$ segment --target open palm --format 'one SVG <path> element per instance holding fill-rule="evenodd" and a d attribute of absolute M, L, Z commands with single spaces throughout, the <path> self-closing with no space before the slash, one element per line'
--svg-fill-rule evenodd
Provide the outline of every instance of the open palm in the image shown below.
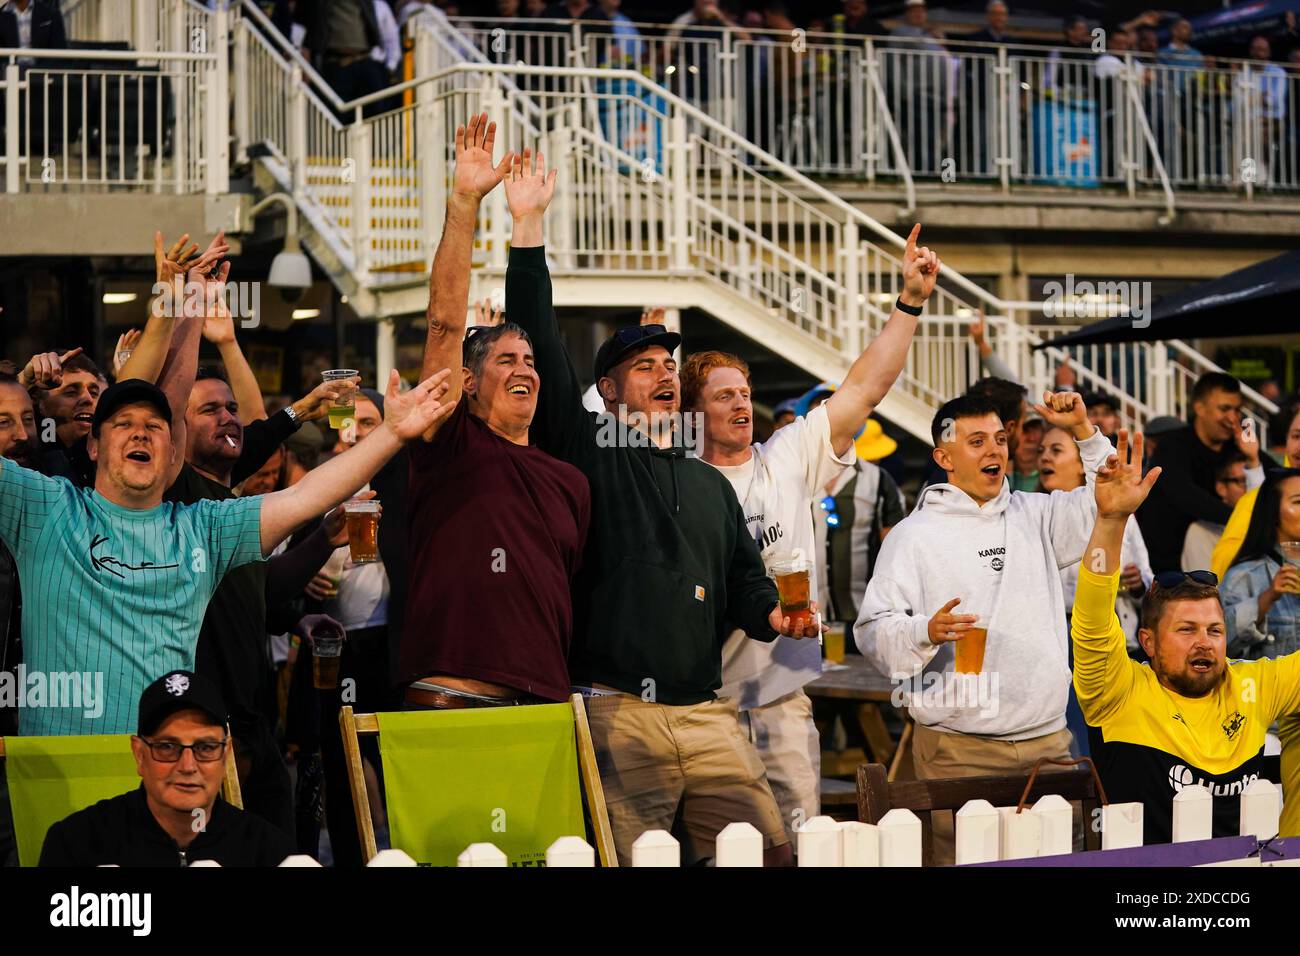
<path fill-rule="evenodd" d="M 401 442 L 409 441 L 429 430 L 436 423 L 454 409 L 456 403 L 443 403 L 438 400 L 445 395 L 450 371 L 444 368 L 405 393 L 399 392 L 399 376 L 395 369 L 391 372 L 384 403 L 385 413 L 384 424 L 391 428 Z"/>
<path fill-rule="evenodd" d="M 557 171 L 553 170 L 548 175 L 543 154 L 538 151 L 534 165 L 529 148 L 520 155 L 516 155 L 511 165 L 505 188 L 511 216 L 517 220 L 544 213 L 554 195 Z"/>
<path fill-rule="evenodd" d="M 512 155 L 508 152 L 499 164 L 494 166 L 492 158 L 495 144 L 496 124 L 488 121 L 486 112 L 471 118 L 467 126 L 458 126 L 455 135 L 456 152 L 453 188 L 456 193 L 480 200 L 500 182 L 508 170 Z"/>
<path fill-rule="evenodd" d="M 1159 467 L 1153 468 L 1144 478 L 1142 474 L 1143 448 L 1143 435 L 1135 432 L 1130 446 L 1127 429 L 1121 429 L 1118 434 L 1118 449 L 1097 472 L 1095 490 L 1098 514 L 1105 517 L 1125 517 L 1134 513 L 1146 498 L 1161 472 Z"/>

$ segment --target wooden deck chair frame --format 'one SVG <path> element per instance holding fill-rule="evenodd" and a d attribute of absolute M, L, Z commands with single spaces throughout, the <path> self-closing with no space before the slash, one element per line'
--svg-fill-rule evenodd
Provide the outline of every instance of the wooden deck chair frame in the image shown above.
<path fill-rule="evenodd" d="M 354 812 L 364 862 L 368 863 L 378 853 L 359 744 L 360 735 L 377 736 L 379 732 L 378 714 L 372 713 L 355 714 L 349 704 L 340 709 L 339 720 Z M 618 862 L 589 725 L 582 696 L 574 693 L 570 698 L 574 720 L 579 772 L 593 826 L 598 856 L 602 867 L 618 867 Z"/>
<path fill-rule="evenodd" d="M 1069 801 L 1082 803 L 1086 850 L 1100 849 L 1100 834 L 1092 827 L 1093 811 L 1105 802 L 1105 794 L 1099 790 L 1099 781 L 1090 770 L 1082 767 L 1066 770 L 1046 766 L 1032 781 L 1032 793 L 1029 787 L 1031 773 L 900 781 L 890 780 L 885 766 L 877 763 L 861 764 L 856 772 L 859 822 L 876 824 L 889 810 L 899 808 L 911 810 L 921 819 L 923 844 L 922 861 L 924 866 L 934 866 L 932 812 L 946 810 L 957 811 L 970 800 L 983 799 L 996 806 L 1013 806 L 1047 794 L 1057 794 Z"/>
<path fill-rule="evenodd" d="M 239 780 L 232 739 L 231 746 L 227 747 L 221 792 L 222 798 L 237 809 L 243 809 L 241 784 Z M 5 759 L 5 753 L 4 738 L 0 737 L 0 760 Z"/>

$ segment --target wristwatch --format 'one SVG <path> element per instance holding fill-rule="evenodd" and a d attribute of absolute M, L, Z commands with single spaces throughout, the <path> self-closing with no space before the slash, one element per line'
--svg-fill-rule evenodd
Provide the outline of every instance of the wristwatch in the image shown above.
<path fill-rule="evenodd" d="M 289 405 L 284 408 L 285 413 L 294 424 L 296 426 L 301 426 L 301 421 L 291 405 Z"/>

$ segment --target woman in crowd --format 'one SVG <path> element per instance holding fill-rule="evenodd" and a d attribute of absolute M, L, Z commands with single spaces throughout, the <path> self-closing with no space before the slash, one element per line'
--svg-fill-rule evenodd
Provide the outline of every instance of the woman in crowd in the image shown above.
<path fill-rule="evenodd" d="M 1221 591 L 1227 628 L 1229 655 L 1242 658 L 1279 657 L 1300 649 L 1300 551 L 1300 470 L 1290 468 L 1270 472 L 1259 492 L 1242 546 L 1224 579 Z"/>
<path fill-rule="evenodd" d="M 1122 563 L 1121 586 L 1116 602 L 1116 611 L 1126 635 L 1130 653 L 1140 653 L 1137 638 L 1141 601 L 1152 579 L 1147 549 L 1136 521 L 1131 517 L 1126 526 L 1121 552 Z M 1074 490 L 1084 484 L 1084 469 L 1076 444 L 1071 435 L 1062 429 L 1053 427 L 1044 432 L 1038 462 L 1038 490 L 1045 492 Z M 1077 563 L 1061 570 L 1067 612 L 1072 611 L 1080 564 Z"/>

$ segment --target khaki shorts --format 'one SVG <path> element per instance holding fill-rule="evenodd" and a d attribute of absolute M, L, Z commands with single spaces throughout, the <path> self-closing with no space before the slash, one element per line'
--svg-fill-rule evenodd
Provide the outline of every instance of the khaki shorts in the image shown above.
<path fill-rule="evenodd" d="M 741 712 L 739 718 L 742 730 L 754 746 L 765 768 L 767 779 L 781 812 L 788 839 L 795 844 L 797 831 L 802 823 L 820 814 L 820 738 L 813 720 L 812 703 L 804 691 L 799 689 L 769 704 Z"/>
<path fill-rule="evenodd" d="M 586 707 L 608 812 L 620 865 L 631 865 L 633 842 L 649 829 L 670 830 L 682 843 L 683 864 L 713 857 L 716 835 L 731 822 L 750 822 L 763 836 L 765 850 L 788 843 L 781 815 L 754 747 L 742 735 L 734 702 L 718 700 L 683 707 L 647 702 L 635 696 L 621 694 L 587 698 Z"/>

